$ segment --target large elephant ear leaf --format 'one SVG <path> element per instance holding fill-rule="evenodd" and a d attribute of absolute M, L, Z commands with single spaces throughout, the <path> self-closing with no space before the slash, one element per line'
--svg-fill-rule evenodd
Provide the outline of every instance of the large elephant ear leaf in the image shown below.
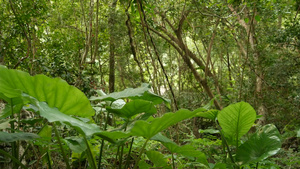
<path fill-rule="evenodd" d="M 51 107 L 55 107 L 59 109 L 62 113 L 70 115 L 75 115 L 84 117 L 93 116 L 95 112 L 91 106 L 89 101 L 87 97 L 78 89 L 70 85 L 65 81 L 59 78 L 50 78 L 44 75 L 30 76 L 28 73 L 16 70 L 8 69 L 3 66 L 0 66 L 0 92 L 6 97 L 10 98 L 21 97 L 22 92 L 27 94 L 35 98 L 41 102 L 46 102 Z"/>
<path fill-rule="evenodd" d="M 120 109 L 114 109 L 110 107 L 108 107 L 106 108 L 108 112 L 116 114 L 118 116 L 129 119 L 130 118 L 135 115 L 138 114 L 142 113 L 151 114 L 151 115 L 156 113 L 157 111 L 153 103 L 148 101 L 142 100 L 134 100 L 132 101 L 127 103 Z"/>
<path fill-rule="evenodd" d="M 160 132 L 173 125 L 179 122 L 192 117 L 196 114 L 196 112 L 192 112 L 188 110 L 184 109 L 181 109 L 174 113 L 167 113 L 165 114 L 161 117 L 153 119 L 153 121 L 149 122 L 141 120 L 136 121 L 132 128 L 130 133 L 134 136 L 142 136 L 146 138 L 147 139 L 149 139 L 154 136 Z"/>
<path fill-rule="evenodd" d="M 33 140 L 39 138 L 39 136 L 33 133 L 24 133 L 26 132 L 12 133 L 0 132 L 0 142 L 4 142 L 7 143 L 16 141 L 21 140 Z"/>
<path fill-rule="evenodd" d="M 224 133 L 226 137 L 230 138 L 236 143 L 243 135 L 247 133 L 254 123 L 256 119 L 256 113 L 252 106 L 249 104 L 245 102 L 241 102 L 234 104 L 230 105 L 222 110 L 220 111 L 222 112 L 218 113 L 217 118 Z"/>
<path fill-rule="evenodd" d="M 270 156 L 274 155 L 279 151 L 281 147 L 281 143 L 280 134 L 276 127 L 272 124 L 268 124 L 259 129 L 258 131 L 251 136 L 249 140 L 248 140 L 238 148 L 236 156 L 237 161 L 240 165 L 245 164 L 262 161 Z"/>
<path fill-rule="evenodd" d="M 133 100 L 138 99 L 149 101 L 153 102 L 155 105 L 163 102 L 168 106 L 170 106 L 170 100 L 164 98 L 155 94 L 150 91 L 151 88 L 149 84 L 143 83 L 140 87 L 136 88 L 128 88 L 120 92 L 115 92 L 107 95 L 103 95 L 99 97 L 93 97 L 93 96 L 89 99 L 92 101 L 100 100 L 103 101 L 115 101 L 119 99 L 121 99 L 128 98 Z"/>

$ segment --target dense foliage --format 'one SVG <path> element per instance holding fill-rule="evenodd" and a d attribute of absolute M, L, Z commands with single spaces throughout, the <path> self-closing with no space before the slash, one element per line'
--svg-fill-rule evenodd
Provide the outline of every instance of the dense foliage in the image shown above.
<path fill-rule="evenodd" d="M 48 164 L 48 168 L 102 168 L 128 168 L 139 167 L 188 168 L 192 167 L 215 168 L 262 167 L 269 168 L 299 167 L 300 105 L 299 99 L 300 87 L 300 42 L 300 2 L 296 0 L 268 0 L 264 1 L 236 0 L 167 0 L 163 1 L 151 0 L 23 0 L 0 0 L 0 117 L 1 142 L 0 166 L 26 167 L 35 168 Z"/>

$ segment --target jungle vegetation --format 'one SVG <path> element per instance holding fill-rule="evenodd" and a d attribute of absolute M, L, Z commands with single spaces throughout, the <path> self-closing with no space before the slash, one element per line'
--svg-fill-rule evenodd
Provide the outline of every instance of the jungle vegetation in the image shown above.
<path fill-rule="evenodd" d="M 300 156 L 299 149 L 300 137 L 300 0 L 113 0 L 0 0 L 0 168 L 125 168 L 300 168 Z"/>

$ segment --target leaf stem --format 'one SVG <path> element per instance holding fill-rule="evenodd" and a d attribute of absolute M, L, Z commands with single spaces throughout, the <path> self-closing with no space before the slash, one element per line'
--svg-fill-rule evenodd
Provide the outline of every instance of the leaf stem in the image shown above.
<path fill-rule="evenodd" d="M 124 169 L 128 169 L 127 168 L 129 164 L 130 156 L 132 148 L 133 142 L 134 142 L 134 138 L 132 138 L 132 139 L 129 150 L 126 162 Z"/>
<path fill-rule="evenodd" d="M 175 169 L 175 163 L 174 160 L 175 162 L 174 157 L 174 153 L 172 153 L 172 163 L 173 169 Z"/>
<path fill-rule="evenodd" d="M 100 169 L 101 165 L 103 151 L 104 143 L 104 139 L 102 139 L 101 144 L 99 156 L 98 167 L 98 169 Z M 107 112 L 107 115 L 104 127 L 104 132 L 106 130 L 109 116 L 109 112 Z"/>
<path fill-rule="evenodd" d="M 89 162 L 90 162 L 93 169 L 96 169 L 97 168 L 96 165 L 93 155 L 88 142 L 86 138 L 86 136 L 84 136 L 84 140 L 86 145 L 87 145 L 87 151 L 86 149 L 89 160 L 90 158 Z"/>
<path fill-rule="evenodd" d="M 20 166 L 25 169 L 29 169 L 17 159 L 8 153 L 0 149 L 0 153 L 3 154 L 3 155 L 8 157 L 11 158 L 11 159 L 14 163 L 19 165 Z"/>
<path fill-rule="evenodd" d="M 135 165 L 133 169 L 137 169 L 138 165 L 139 162 L 142 155 L 143 154 L 148 141 L 150 140 L 148 139 L 147 139 L 144 144 L 140 151 L 139 155 L 136 161 Z"/>
<path fill-rule="evenodd" d="M 17 141 L 15 141 L 11 143 L 12 149 L 12 156 L 16 158 L 17 159 L 19 159 L 18 153 L 19 155 L 18 150 Z M 9 99 L 11 100 L 11 119 L 14 119 L 14 116 L 13 99 Z M 15 124 L 14 120 L 11 123 L 11 133 L 15 133 L 15 126 L 14 122 Z M 14 160 L 13 163 L 13 169 L 18 168 L 17 166 L 17 162 L 16 164 Z"/>
<path fill-rule="evenodd" d="M 216 124 L 220 132 L 220 134 L 225 145 L 228 151 L 229 155 L 230 158 L 232 163 L 236 165 L 232 155 L 228 144 L 226 140 L 224 134 L 223 136 L 222 130 L 218 123 L 217 122 L 216 120 Z"/>
<path fill-rule="evenodd" d="M 57 138 L 60 148 L 62 152 L 63 158 L 66 164 L 67 168 L 67 169 L 71 169 L 69 163 L 68 159 L 65 152 L 63 148 L 62 142 L 61 142 L 59 133 L 56 127 L 55 123 L 53 123 L 53 128 L 55 132 L 55 134 Z"/>

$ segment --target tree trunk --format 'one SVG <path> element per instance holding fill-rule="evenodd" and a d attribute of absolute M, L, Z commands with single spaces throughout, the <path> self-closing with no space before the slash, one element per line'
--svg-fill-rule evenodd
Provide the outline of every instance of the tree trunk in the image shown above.
<path fill-rule="evenodd" d="M 116 0 L 112 3 L 111 8 L 111 10 L 110 15 L 108 21 L 109 30 L 110 34 L 109 51 L 110 52 L 109 63 L 109 93 L 113 93 L 115 89 L 115 47 L 114 34 L 115 34 L 113 30 L 114 29 L 115 21 L 114 16 L 115 18 L 115 11 L 116 5 L 118 0 Z"/>
<path fill-rule="evenodd" d="M 128 35 L 130 43 L 131 51 L 132 51 L 133 57 L 138 66 L 140 71 L 141 81 L 143 83 L 145 82 L 143 72 L 142 66 L 141 66 L 140 62 L 137 57 L 136 47 L 134 46 L 136 46 L 134 42 L 132 30 L 130 16 L 128 12 L 128 10 L 130 6 L 131 2 L 129 2 L 129 4 L 125 11 L 125 12 L 127 16 L 126 24 L 128 31 Z"/>
<path fill-rule="evenodd" d="M 173 32 L 176 36 L 169 32 L 166 28 L 162 27 L 160 28 L 163 33 L 160 32 L 153 28 L 149 27 L 148 28 L 153 32 L 164 39 L 176 49 L 181 56 L 184 61 L 192 72 L 196 80 L 201 84 L 205 91 L 211 99 L 214 99 L 214 104 L 217 109 L 222 109 L 222 105 L 220 104 L 218 100 L 216 100 L 214 95 L 211 89 L 208 85 L 207 80 L 206 78 L 202 78 L 196 69 L 193 65 L 190 59 L 192 59 L 206 74 L 208 76 L 214 79 L 215 84 L 217 89 L 218 87 L 218 82 L 216 78 L 213 74 L 210 69 L 207 69 L 205 64 L 193 53 L 183 41 L 182 34 L 182 27 L 184 22 L 186 18 L 189 13 L 189 11 L 183 11 L 182 14 L 181 18 L 179 22 L 177 30 L 174 26 L 167 18 L 163 13 L 157 12 L 161 15 L 163 23 L 165 21 L 171 28 Z"/>
<path fill-rule="evenodd" d="M 86 42 L 84 52 L 82 56 L 80 65 L 81 65 L 86 62 L 85 61 L 87 57 L 89 50 L 91 46 L 92 29 L 93 14 L 94 4 L 94 0 L 91 0 L 90 3 L 89 20 L 88 24 L 86 20 L 85 18 L 86 17 L 84 17 L 84 21 L 86 29 Z M 84 12 L 84 6 L 82 5 L 84 5 L 82 1 L 81 0 L 81 3 L 83 14 L 86 14 Z M 84 16 L 85 16 L 86 15 L 82 15 Z"/>
<path fill-rule="evenodd" d="M 237 20 L 246 31 L 248 38 L 248 42 L 252 51 L 254 60 L 255 66 L 254 70 L 256 78 L 255 87 L 256 107 L 257 107 L 258 114 L 263 116 L 258 122 L 259 126 L 265 124 L 266 120 L 268 114 L 263 102 L 263 91 L 262 93 L 263 87 L 263 79 L 264 75 L 260 61 L 262 57 L 257 49 L 258 43 L 255 36 L 255 25 L 256 23 L 254 17 L 256 14 L 256 9 L 255 5 L 253 8 L 253 12 L 251 21 L 250 21 L 248 25 L 244 20 L 236 11 L 231 5 L 227 5 L 233 14 L 237 16 Z"/>

